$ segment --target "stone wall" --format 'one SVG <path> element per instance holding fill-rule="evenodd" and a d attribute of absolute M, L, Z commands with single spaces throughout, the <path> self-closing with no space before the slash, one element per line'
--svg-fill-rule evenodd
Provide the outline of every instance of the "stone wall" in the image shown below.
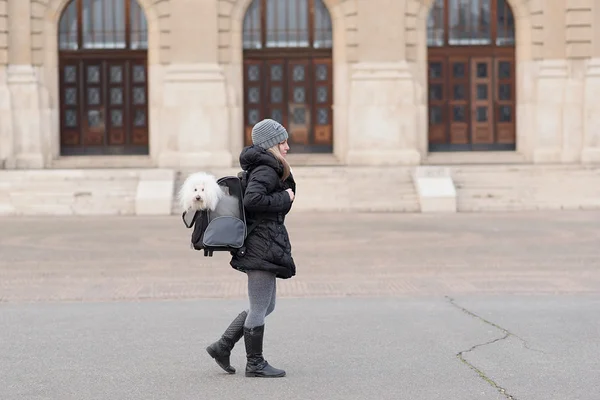
<path fill-rule="evenodd" d="M 586 141 L 595 143 L 593 126 L 599 126 L 592 115 L 583 112 L 584 108 L 591 109 L 598 103 L 597 88 L 593 91 L 587 87 L 595 85 L 596 63 L 591 59 L 594 21 L 600 22 L 600 16 L 593 17 L 593 0 L 557 1 L 549 8 L 543 0 L 508 0 L 516 20 L 517 98 L 517 152 L 524 162 L 543 163 L 570 163 L 589 162 L 600 159 Z M 427 56 L 425 22 L 432 0 L 406 0 L 405 26 L 406 58 L 410 66 L 417 110 L 418 150 L 422 157 L 427 157 L 427 89 L 426 62 Z"/>
<path fill-rule="evenodd" d="M 333 27 L 333 70 L 334 86 L 333 140 L 335 157 L 341 162 L 345 162 L 347 158 L 350 90 L 349 86 L 351 65 L 359 61 L 360 55 L 360 13 L 358 0 L 323 0 L 331 16 Z M 243 69 L 242 31 L 244 14 L 252 0 L 218 0 L 217 42 L 218 56 L 218 63 L 222 66 L 225 79 L 227 102 L 229 117 L 228 121 L 229 143 L 228 151 L 232 154 L 238 154 L 243 145 L 244 120 L 243 115 Z"/>
<path fill-rule="evenodd" d="M 7 15 L 8 5 L 7 0 L 0 0 L 0 65 L 4 65 L 7 64 L 8 58 L 8 19 Z"/>
<path fill-rule="evenodd" d="M 243 144 L 243 97 L 241 32 L 244 13 L 251 0 L 138 0 L 146 14 L 149 28 L 150 124 L 150 162 L 156 167 L 226 166 L 236 163 L 236 156 Z M 425 23 L 432 0 L 324 0 L 332 17 L 334 32 L 334 155 L 338 163 L 352 165 L 413 165 L 427 162 L 427 55 Z M 600 163 L 600 3 L 590 0 L 556 0 L 550 9 L 546 0 L 508 0 L 516 19 L 517 51 L 517 153 L 525 163 Z M 59 153 L 59 118 L 57 26 L 62 12 L 69 0 L 0 0 L 0 167 L 23 168 L 53 167 Z M 10 26 L 31 32 L 31 36 L 7 35 Z"/>
<path fill-rule="evenodd" d="M 600 2 L 589 0 L 588 2 L 591 6 L 591 11 L 588 18 L 591 22 L 591 54 L 592 58 L 586 61 L 586 69 L 584 87 L 584 118 L 583 127 L 584 133 L 583 144 L 582 161 L 587 162 L 600 163 L 600 57 Z"/>
<path fill-rule="evenodd" d="M 567 2 L 566 9 L 566 33 L 565 37 L 566 43 L 566 56 L 570 59 L 584 59 L 592 56 L 592 50 L 593 28 L 592 24 L 593 18 L 592 8 L 594 0 L 578 0 Z"/>
<path fill-rule="evenodd" d="M 422 157 L 418 150 L 419 135 L 423 133 L 418 124 L 418 107 L 415 101 L 417 95 L 412 77 L 409 72 L 406 57 L 405 43 L 407 39 L 405 35 L 406 20 L 404 16 L 405 1 L 379 0 L 377 6 L 365 0 L 358 3 L 358 35 L 359 39 L 358 62 L 349 66 L 349 89 L 347 135 L 347 149 L 344 161 L 350 165 L 409 165 L 420 164 Z"/>
<path fill-rule="evenodd" d="M 31 63 L 34 67 L 39 95 L 39 104 L 43 128 L 41 134 L 40 145 L 45 158 L 44 167 L 52 167 L 59 158 L 60 145 L 59 140 L 60 133 L 59 106 L 60 99 L 57 76 L 58 72 L 58 24 L 63 11 L 68 4 L 70 0 L 31 0 L 31 12 L 30 16 L 31 32 Z M 171 43 L 171 17 L 170 0 L 137 0 L 144 12 L 148 23 L 148 33 L 149 45 L 148 52 L 149 98 L 150 159 L 157 160 L 163 139 L 160 134 L 160 128 L 163 105 L 163 86 L 165 66 L 170 63 Z M 119 166 L 117 160 L 115 166 Z"/>
<path fill-rule="evenodd" d="M 560 3 L 558 7 L 547 8 L 543 25 L 553 28 L 546 31 L 543 52 L 543 59 L 537 61 L 537 90 L 534 97 L 536 106 L 536 121 L 529 150 L 533 163 L 576 163 L 594 161 L 594 149 L 586 148 L 586 119 L 584 109 L 589 108 L 589 103 L 597 104 L 599 97 L 594 93 L 586 93 L 586 86 L 596 87 L 594 65 L 590 64 L 592 53 L 592 0 L 580 0 Z"/>

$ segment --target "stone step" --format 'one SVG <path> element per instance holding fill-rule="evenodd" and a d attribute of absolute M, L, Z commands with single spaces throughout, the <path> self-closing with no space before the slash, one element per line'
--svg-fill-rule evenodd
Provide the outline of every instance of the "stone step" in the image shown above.
<path fill-rule="evenodd" d="M 103 215 L 180 214 L 179 206 L 176 202 L 176 195 L 185 178 L 196 170 L 126 169 L 68 169 L 64 170 L 12 171 L 0 171 L 0 215 Z M 456 208 L 459 212 L 551 209 L 600 209 L 600 167 L 570 166 L 487 165 L 449 166 L 450 185 L 456 190 Z M 294 210 L 311 211 L 420 212 L 423 206 L 413 183 L 413 175 L 419 167 L 354 167 L 321 165 L 296 167 L 293 171 L 298 187 Z M 239 168 L 220 168 L 206 171 L 218 177 L 238 175 Z"/>
<path fill-rule="evenodd" d="M 157 169 L 86 169 L 84 170 L 72 170 L 0 171 L 0 215 L 115 215 L 168 214 L 172 206 L 173 171 Z"/>
<path fill-rule="evenodd" d="M 120 166 L 116 169 L 131 168 L 152 168 L 153 164 L 152 158 L 149 156 L 139 156 L 129 155 L 125 156 L 115 155 L 110 155 L 104 156 L 96 155 L 94 156 L 72 156 L 60 157 L 57 159 L 51 161 L 51 168 L 56 169 L 88 169 L 92 168 L 99 169 L 113 169 L 115 165 Z"/>
<path fill-rule="evenodd" d="M 489 211 L 534 210 L 584 209 L 600 209 L 600 167 L 567 165 L 561 166 L 524 166 L 464 166 L 452 168 L 452 175 L 457 191 L 457 205 L 458 211 Z"/>

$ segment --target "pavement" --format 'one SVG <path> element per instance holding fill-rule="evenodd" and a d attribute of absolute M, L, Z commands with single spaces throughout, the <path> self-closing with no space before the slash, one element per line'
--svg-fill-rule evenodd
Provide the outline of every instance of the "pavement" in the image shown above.
<path fill-rule="evenodd" d="M 245 276 L 229 267 L 225 253 L 209 258 L 188 248 L 189 232 L 178 217 L 134 217 L 0 218 L 0 399 L 334 399 L 539 399 L 600 400 L 596 385 L 600 374 L 600 224 L 599 212 L 509 213 L 436 215 L 410 214 L 291 214 L 287 222 L 298 270 L 296 278 L 278 281 L 278 300 L 275 312 L 267 318 L 264 355 L 273 365 L 288 371 L 284 379 L 265 380 L 244 378 L 244 343 L 238 343 L 231 358 L 239 373 L 227 376 L 204 352 L 205 346 L 217 339 L 232 318 L 246 306 Z"/>

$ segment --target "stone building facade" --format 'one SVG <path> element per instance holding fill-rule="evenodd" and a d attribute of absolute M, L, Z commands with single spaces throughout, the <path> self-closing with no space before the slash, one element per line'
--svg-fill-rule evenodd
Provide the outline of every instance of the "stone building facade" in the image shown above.
<path fill-rule="evenodd" d="M 600 2 L 589 0 L 537 0 L 0 0 L 0 169 L 41 169 L 66 167 L 154 167 L 171 168 L 235 166 L 253 121 L 267 116 L 283 121 L 291 133 L 292 153 L 318 156 L 324 163 L 346 165 L 412 165 L 464 161 L 576 164 L 600 163 Z"/>

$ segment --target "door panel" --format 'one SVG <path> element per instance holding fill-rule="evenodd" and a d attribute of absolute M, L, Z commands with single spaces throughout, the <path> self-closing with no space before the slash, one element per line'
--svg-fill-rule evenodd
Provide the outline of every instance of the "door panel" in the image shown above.
<path fill-rule="evenodd" d="M 132 135 L 130 139 L 131 143 L 137 145 L 148 145 L 148 118 L 147 73 L 147 69 L 145 63 L 137 62 L 131 62 L 129 74 L 130 80 L 130 89 L 128 106 L 130 110 L 128 114 L 128 120 Z"/>
<path fill-rule="evenodd" d="M 313 89 L 312 93 L 313 115 L 315 115 L 314 132 L 314 143 L 321 145 L 332 145 L 333 139 L 332 121 L 333 117 L 332 106 L 333 85 L 332 74 L 332 64 L 331 59 L 315 59 L 313 62 L 313 71 L 312 75 L 313 79 Z"/>
<path fill-rule="evenodd" d="M 84 61 L 84 73 L 83 96 L 84 100 L 83 139 L 83 144 L 88 147 L 95 146 L 101 146 L 105 144 L 105 137 L 106 125 L 105 121 L 104 86 L 105 81 L 104 70 L 102 61 L 96 60 Z"/>
<path fill-rule="evenodd" d="M 314 152 L 331 151 L 333 139 L 333 72 L 331 57 L 275 57 L 260 59 L 244 59 L 244 81 L 245 145 L 251 144 L 251 132 L 254 124 L 264 118 L 271 118 L 283 124 L 289 133 L 289 142 L 293 152 Z"/>
<path fill-rule="evenodd" d="M 495 59 L 495 99 L 497 139 L 498 143 L 513 143 L 516 141 L 515 105 L 516 104 L 515 97 L 516 92 L 514 75 L 515 73 L 515 66 L 514 59 L 504 57 Z"/>
<path fill-rule="evenodd" d="M 138 154 L 148 154 L 149 137 L 148 118 L 148 99 L 146 61 L 146 57 L 108 57 L 102 58 L 82 56 L 65 57 L 60 60 L 61 150 L 61 155 Z"/>
<path fill-rule="evenodd" d="M 286 106 L 287 90 L 285 83 L 286 81 L 285 60 L 281 59 L 276 59 L 267 61 L 266 79 L 265 80 L 267 84 L 266 89 L 266 93 L 264 97 L 267 108 L 267 116 L 285 126 L 288 124 L 288 110 Z"/>
<path fill-rule="evenodd" d="M 61 62 L 60 74 L 61 102 L 61 114 L 60 118 L 61 124 L 61 146 L 77 146 L 81 144 L 81 125 L 80 110 L 82 106 L 81 95 L 82 92 L 80 75 L 81 71 L 81 66 L 79 62 L 73 61 Z"/>
<path fill-rule="evenodd" d="M 483 47 L 463 48 L 436 48 L 430 47 L 428 53 L 429 151 L 507 150 L 514 150 L 516 146 L 516 86 L 514 49 L 507 48 L 499 50 Z"/>
<path fill-rule="evenodd" d="M 244 60 L 244 85 L 245 89 L 244 98 L 245 141 L 246 145 L 252 144 L 251 134 L 252 128 L 256 123 L 265 118 L 261 104 L 262 100 L 262 89 L 263 85 L 261 85 L 263 74 L 264 66 L 262 61 L 250 60 Z"/>
<path fill-rule="evenodd" d="M 471 142 L 475 144 L 490 144 L 494 143 L 493 114 L 493 105 L 492 96 L 493 90 L 492 81 L 493 67 L 492 58 L 471 58 L 471 123 L 472 129 Z"/>
<path fill-rule="evenodd" d="M 449 63 L 449 92 L 448 109 L 450 133 L 450 144 L 465 144 L 469 143 L 469 127 L 470 123 L 469 102 L 471 97 L 469 87 L 470 67 L 468 58 L 458 57 L 452 57 Z"/>
<path fill-rule="evenodd" d="M 108 143 L 111 145 L 124 145 L 127 141 L 125 109 L 127 101 L 126 86 L 126 62 L 112 61 L 108 63 L 108 91 L 107 95 L 108 131 Z"/>
<path fill-rule="evenodd" d="M 447 142 L 448 113 L 447 102 L 448 97 L 446 81 L 447 81 L 447 63 L 445 59 L 432 57 L 429 61 L 428 70 L 429 94 L 428 98 L 429 108 L 429 142 L 437 144 Z"/>
<path fill-rule="evenodd" d="M 308 145 L 310 141 L 310 133 L 312 122 L 312 114 L 309 100 L 310 98 L 310 75 L 309 67 L 310 65 L 308 60 L 290 60 L 288 64 L 288 86 L 287 109 L 289 117 L 287 129 L 290 136 L 290 144 Z"/>

